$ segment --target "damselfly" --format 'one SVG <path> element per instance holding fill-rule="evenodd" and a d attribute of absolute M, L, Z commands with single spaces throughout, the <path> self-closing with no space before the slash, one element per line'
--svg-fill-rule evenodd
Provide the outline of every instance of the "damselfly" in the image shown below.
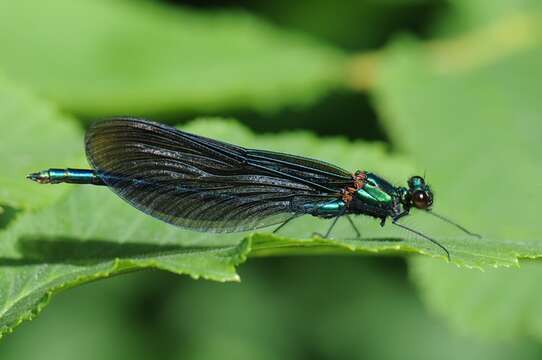
<path fill-rule="evenodd" d="M 365 215 L 379 219 L 382 227 L 389 217 L 393 224 L 418 235 L 442 248 L 450 259 L 449 250 L 434 239 L 398 222 L 414 208 L 422 210 L 454 225 L 469 235 L 477 236 L 459 225 L 431 211 L 434 194 L 421 176 L 408 178 L 407 187 L 398 187 L 373 173 L 361 170 L 351 173 L 336 166 L 322 161 L 282 153 L 245 148 L 181 131 L 171 127 L 146 120 L 131 118 L 115 118 L 96 123 L 87 130 L 85 141 L 86 155 L 93 170 L 69 169 L 50 169 L 28 175 L 28 178 L 39 183 L 65 183 L 105 185 L 130 204 L 147 214 L 171 224 L 200 231 L 223 232 L 245 231 L 276 225 L 275 232 L 297 217 L 308 214 L 316 217 L 333 219 L 324 237 L 328 238 L 339 217 L 346 217 L 359 238 L 360 233 L 351 218 L 351 214 Z"/>

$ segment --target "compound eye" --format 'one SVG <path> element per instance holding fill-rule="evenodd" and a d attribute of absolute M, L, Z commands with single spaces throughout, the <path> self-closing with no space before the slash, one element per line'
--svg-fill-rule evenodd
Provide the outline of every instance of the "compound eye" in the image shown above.
<path fill-rule="evenodd" d="M 423 191 L 415 191 L 412 196 L 412 202 L 416 208 L 421 209 L 427 209 L 431 204 L 431 200 L 427 193 Z"/>

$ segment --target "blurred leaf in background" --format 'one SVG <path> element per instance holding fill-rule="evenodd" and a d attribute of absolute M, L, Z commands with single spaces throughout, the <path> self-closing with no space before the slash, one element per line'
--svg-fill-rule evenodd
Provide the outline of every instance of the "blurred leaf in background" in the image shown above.
<path fill-rule="evenodd" d="M 59 166 L 70 163 L 74 167 L 82 164 L 81 143 L 84 136 L 75 119 L 60 113 L 52 104 L 41 100 L 4 78 L 0 76 L 0 123 L 3 127 L 2 134 L 0 138 L 0 162 L 3 170 L 0 176 L 0 205 L 8 206 L 21 209 L 36 208 L 54 203 L 68 189 L 59 187 L 46 192 L 37 188 L 27 181 L 21 181 L 25 175 L 40 168 Z"/>
<path fill-rule="evenodd" d="M 356 51 L 379 48 L 389 40 L 390 35 L 398 32 L 409 31 L 422 37 L 427 36 L 431 24 L 425 21 L 441 14 L 447 7 L 445 1 L 433 0 L 349 0 L 337 2 L 333 2 L 322 0 L 301 0 L 293 2 L 285 0 L 242 2 L 242 6 L 268 17 L 281 26 L 304 31 L 344 49 Z"/>
<path fill-rule="evenodd" d="M 0 349 L 2 359 L 28 358 L 57 359 L 70 358 L 76 354 L 81 359 L 155 358 L 164 359 L 198 359 L 221 358 L 252 359 L 335 359 L 342 358 L 417 359 L 424 358 L 455 359 L 508 359 L 515 356 L 525 359 L 539 359 L 542 350 L 535 343 L 524 341 L 514 344 L 479 340 L 474 337 L 454 335 L 442 324 L 427 314 L 405 277 L 403 263 L 396 259 L 368 259 L 348 257 L 315 257 L 302 260 L 295 258 L 254 260 L 247 264 L 242 271 L 245 281 L 240 284 L 221 284 L 189 280 L 152 272 L 128 275 L 86 285 L 61 295 L 37 321 L 23 325 L 16 334 L 7 338 Z"/>
<path fill-rule="evenodd" d="M 442 17 L 435 27 L 435 32 L 445 34 L 453 34 L 464 33 L 470 31 L 474 31 L 482 27 L 490 25 L 499 19 L 504 19 L 507 17 L 517 15 L 526 15 L 539 13 L 542 9 L 542 2 L 535 0 L 522 0 L 518 1 L 500 0 L 450 0 L 449 14 Z"/>
<path fill-rule="evenodd" d="M 542 89 L 542 41 L 541 12 L 522 13 L 520 8 L 495 19 L 488 27 L 439 44 L 435 47 L 411 40 L 398 41 L 385 55 L 386 61 L 380 64 L 378 84 L 375 99 L 388 126 L 393 141 L 427 167 L 429 179 L 441 187 L 435 209 L 474 226 L 487 237 L 506 239 L 511 243 L 542 243 L 542 230 L 539 217 L 542 194 L 540 183 L 542 176 L 542 104 L 539 100 Z M 515 271 L 497 270 L 480 273 L 440 265 L 427 259 L 412 258 L 413 278 L 419 285 L 422 294 L 431 307 L 465 333 L 501 338 L 532 336 L 542 340 L 538 285 L 542 270 L 537 263 L 526 265 Z M 479 40 L 471 41 L 470 36 Z"/>
<path fill-rule="evenodd" d="M 21 332 L 5 339 L 0 347 L 0 358 L 5 359 L 70 359 L 76 357 L 82 360 L 104 359 L 103 360 L 127 358 L 134 359 L 149 359 L 156 355 L 146 339 L 138 328 L 130 308 L 134 300 L 132 296 L 137 288 L 145 284 L 140 277 L 128 276 L 124 276 L 108 281 L 90 284 L 69 292 L 59 298 L 56 306 L 37 321 L 21 328 Z"/>
<path fill-rule="evenodd" d="M 87 116 L 108 116 L 112 114 L 158 113 L 189 110 L 204 113 L 213 110 L 240 107 L 265 111 L 274 110 L 286 105 L 311 103 L 341 82 L 343 75 L 343 53 L 304 35 L 285 31 L 243 12 L 238 11 L 216 12 L 200 12 L 183 8 L 173 8 L 147 1 L 63 0 L 50 0 L 45 7 L 41 1 L 22 0 L 16 2 L 0 1 L 0 13 L 8 15 L 0 23 L 0 67 L 7 75 L 52 100 L 63 109 Z"/>

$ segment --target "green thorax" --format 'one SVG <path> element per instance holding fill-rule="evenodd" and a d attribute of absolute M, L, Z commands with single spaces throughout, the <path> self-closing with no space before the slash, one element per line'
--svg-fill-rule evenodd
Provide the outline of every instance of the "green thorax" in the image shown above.
<path fill-rule="evenodd" d="M 366 181 L 362 188 L 356 191 L 356 195 L 358 199 L 366 203 L 377 205 L 387 205 L 392 203 L 393 199 L 392 194 L 395 193 L 395 187 L 386 181 L 373 174 L 368 173 Z"/>

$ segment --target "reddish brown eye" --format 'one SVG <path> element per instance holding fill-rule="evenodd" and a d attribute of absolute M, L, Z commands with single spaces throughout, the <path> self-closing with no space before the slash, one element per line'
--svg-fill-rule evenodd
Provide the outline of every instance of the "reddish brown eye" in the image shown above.
<path fill-rule="evenodd" d="M 412 201 L 415 207 L 419 209 L 427 209 L 429 206 L 429 198 L 427 194 L 425 192 L 421 191 L 416 191 L 412 196 Z"/>

